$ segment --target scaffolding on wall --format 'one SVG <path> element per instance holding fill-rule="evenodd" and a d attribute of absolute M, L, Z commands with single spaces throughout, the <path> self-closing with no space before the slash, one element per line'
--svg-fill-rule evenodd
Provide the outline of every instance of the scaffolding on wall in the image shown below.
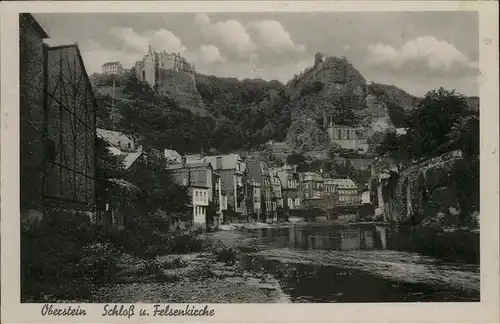
<path fill-rule="evenodd" d="M 44 46 L 44 77 L 45 81 L 44 94 L 44 122 L 43 137 L 44 141 L 43 196 L 46 205 L 65 206 L 72 210 L 95 211 L 95 174 L 96 156 L 95 152 L 96 120 L 96 103 L 80 52 L 75 44 L 66 46 L 50 47 Z"/>

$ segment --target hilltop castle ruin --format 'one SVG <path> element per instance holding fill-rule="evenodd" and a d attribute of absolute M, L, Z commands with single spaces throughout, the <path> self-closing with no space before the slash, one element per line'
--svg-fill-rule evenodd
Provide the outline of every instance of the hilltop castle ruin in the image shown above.
<path fill-rule="evenodd" d="M 189 75 L 194 81 L 194 73 L 195 69 L 193 64 L 190 63 L 178 53 L 168 53 L 164 50 L 160 52 L 154 51 L 149 45 L 149 50 L 141 61 L 136 62 L 135 67 L 135 72 L 138 79 L 142 81 L 146 81 L 151 87 L 155 87 L 161 80 L 163 75 L 168 75 L 171 73 L 183 73 Z"/>

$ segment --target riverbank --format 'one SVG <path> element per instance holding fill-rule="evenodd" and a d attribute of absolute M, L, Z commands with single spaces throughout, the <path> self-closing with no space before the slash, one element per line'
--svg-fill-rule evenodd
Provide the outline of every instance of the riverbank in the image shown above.
<path fill-rule="evenodd" d="M 219 227 L 219 231 L 227 231 L 250 230 L 262 229 L 271 228 L 284 228 L 292 226 L 311 225 L 347 225 L 370 224 L 375 224 L 375 222 L 363 222 L 365 223 L 352 222 L 351 218 L 337 218 L 339 219 L 331 220 L 322 219 L 314 222 L 308 222 L 300 219 L 293 221 L 285 221 L 277 223 L 246 222 L 226 224 Z"/>
<path fill-rule="evenodd" d="M 92 302 L 105 303 L 134 303 L 138 302 L 147 303 L 252 303 L 289 303 L 289 299 L 282 290 L 278 281 L 271 275 L 258 271 L 243 271 L 239 266 L 239 253 L 234 247 L 234 236 L 206 236 L 210 240 L 215 240 L 218 246 L 215 250 L 198 253 L 167 255 L 147 260 L 124 254 L 118 265 L 119 270 L 117 283 L 94 288 L 92 295 Z M 223 242 L 219 238 L 226 238 L 228 242 Z"/>

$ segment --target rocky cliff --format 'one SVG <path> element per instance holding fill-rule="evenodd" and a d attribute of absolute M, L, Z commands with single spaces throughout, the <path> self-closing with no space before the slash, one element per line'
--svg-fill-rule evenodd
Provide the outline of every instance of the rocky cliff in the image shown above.
<path fill-rule="evenodd" d="M 419 99 L 394 86 L 373 83 L 369 85 L 359 71 L 345 58 L 331 57 L 326 57 L 320 53 L 317 53 L 312 67 L 297 75 L 287 84 L 287 93 L 290 99 L 291 126 L 288 132 L 287 141 L 290 145 L 301 147 L 311 147 L 320 148 L 326 146 L 328 141 L 324 125 L 325 117 L 337 124 L 363 126 L 371 129 L 371 134 L 379 132 L 385 132 L 389 129 L 401 126 L 403 116 L 415 108 L 418 104 Z"/>
<path fill-rule="evenodd" d="M 156 89 L 159 94 L 164 95 L 175 101 L 180 108 L 188 110 L 195 114 L 205 117 L 212 116 L 207 110 L 202 97 L 197 89 L 196 82 L 194 75 L 180 71 L 176 71 L 163 69 L 160 69 L 158 75 L 159 81 Z"/>

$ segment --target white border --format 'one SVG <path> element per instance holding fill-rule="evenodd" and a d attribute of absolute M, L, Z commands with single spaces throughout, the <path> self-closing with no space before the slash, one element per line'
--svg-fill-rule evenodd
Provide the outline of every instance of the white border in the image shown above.
<path fill-rule="evenodd" d="M 499 208 L 498 138 L 499 134 L 498 75 L 498 4 L 494 1 L 483 2 L 478 1 L 315 1 L 286 2 L 282 1 L 248 1 L 244 2 L 224 1 L 174 2 L 108 1 L 54 2 L 35 1 L 31 2 L 5 2 L 1 3 L 1 114 L 1 218 L 2 261 L 1 278 L 1 314 L 3 323 L 47 323 L 92 322 L 96 323 L 133 322 L 144 322 L 139 318 L 100 317 L 102 306 L 98 304 L 82 305 L 90 314 L 83 318 L 61 317 L 44 317 L 40 315 L 41 304 L 20 304 L 19 243 L 19 124 L 19 73 L 18 12 L 39 13 L 68 12 L 131 12 L 300 12 L 337 11 L 450 11 L 459 10 L 480 11 L 480 68 L 482 77 L 480 87 L 481 147 L 481 264 L 481 303 L 422 303 L 318 304 L 224 304 L 212 305 L 218 314 L 212 318 L 190 318 L 186 317 L 168 318 L 147 318 L 147 323 L 164 322 L 238 322 L 242 323 L 273 322 L 412 322 L 492 323 L 498 322 L 499 288 Z"/>

